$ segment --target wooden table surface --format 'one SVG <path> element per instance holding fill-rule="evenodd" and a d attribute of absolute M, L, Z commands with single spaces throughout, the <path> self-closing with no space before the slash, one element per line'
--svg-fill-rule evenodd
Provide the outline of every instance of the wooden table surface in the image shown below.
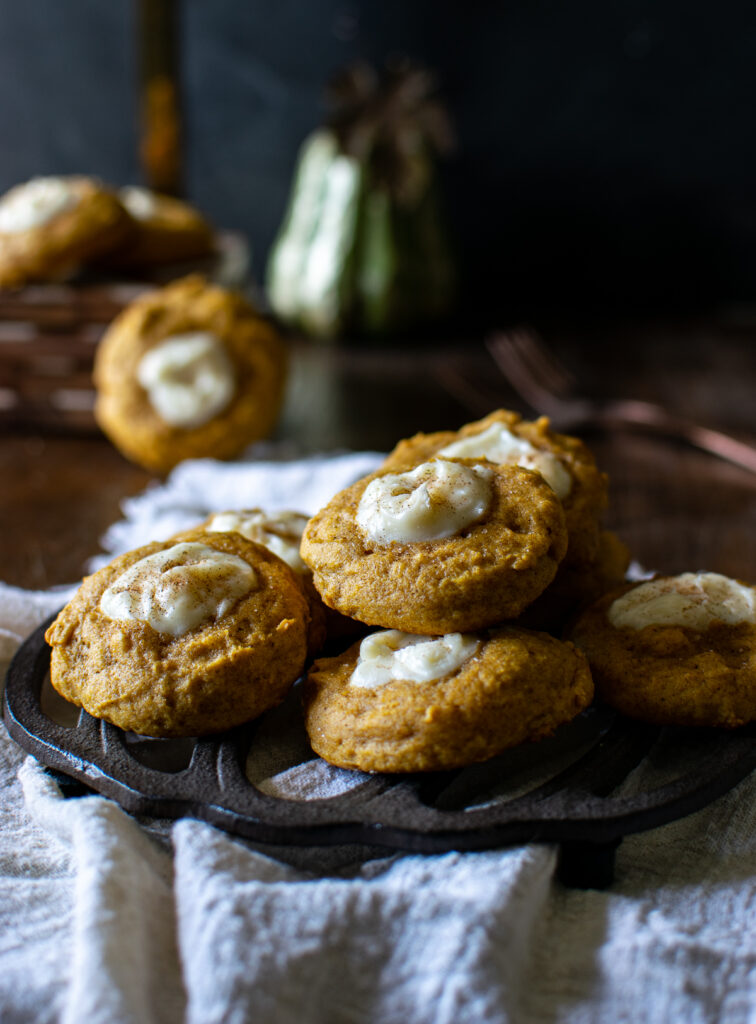
<path fill-rule="evenodd" d="M 421 430 L 453 429 L 499 405 L 532 413 L 501 376 L 479 337 L 455 344 L 361 348 L 300 342 L 293 345 L 287 399 L 275 437 L 287 452 L 329 451 L 335 449 L 388 449 L 400 438 Z M 680 444 L 636 433 L 584 434 L 611 481 L 611 504 L 606 518 L 643 564 L 665 572 L 705 568 L 756 581 L 756 475 Z M 746 314 L 694 319 L 582 322 L 564 320 L 538 326 L 562 360 L 570 366 L 587 395 L 652 399 L 691 419 L 756 439 L 756 327 Z M 0 438 L 0 526 L 0 580 L 32 589 L 75 581 L 84 573 L 87 559 L 99 550 L 99 536 L 120 514 L 120 501 L 146 487 L 154 477 L 123 459 L 104 437 L 53 434 L 27 429 L 7 432 Z M 449 386 L 449 379 L 467 382 L 467 390 Z"/>

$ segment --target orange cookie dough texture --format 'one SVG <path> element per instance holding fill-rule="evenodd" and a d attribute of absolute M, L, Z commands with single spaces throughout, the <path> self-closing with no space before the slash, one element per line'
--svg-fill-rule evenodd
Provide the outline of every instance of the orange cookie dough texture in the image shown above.
<path fill-rule="evenodd" d="M 570 476 L 571 482 L 569 493 L 562 498 L 566 519 L 569 541 L 568 550 L 565 559 L 568 565 L 594 561 L 598 554 L 600 542 L 600 517 L 607 504 L 607 476 L 598 470 L 593 455 L 584 443 L 578 439 L 552 431 L 547 416 L 534 421 L 525 421 L 518 413 L 506 410 L 497 410 L 483 419 L 463 426 L 460 430 L 418 434 L 411 438 L 400 441 L 387 458 L 382 468 L 400 471 L 427 460 L 449 445 L 483 434 L 496 425 L 500 425 L 517 438 L 530 443 L 535 449 L 554 455 Z"/>
<path fill-rule="evenodd" d="M 649 624 L 640 629 L 614 625 L 609 616 L 616 601 L 645 585 L 637 583 L 626 585 L 604 596 L 581 615 L 571 632 L 571 638 L 585 653 L 591 666 L 597 694 L 604 702 L 631 717 L 661 725 L 736 728 L 756 719 L 756 622 L 730 622 L 713 620 L 704 628 L 667 624 Z M 658 582 L 679 579 L 662 577 Z"/>
<path fill-rule="evenodd" d="M 119 190 L 118 197 L 131 218 L 132 230 L 126 243 L 113 253 L 109 263 L 126 268 L 136 268 L 203 258 L 212 253 L 214 246 L 214 237 L 212 229 L 206 220 L 193 206 L 176 198 L 129 185 Z"/>
<path fill-rule="evenodd" d="M 125 730 L 152 736 L 197 736 L 222 731 L 255 718 L 280 702 L 302 671 L 305 659 L 309 609 L 294 574 L 278 557 L 235 533 L 209 533 L 198 529 L 126 553 L 84 581 L 71 601 L 60 613 L 45 635 L 51 647 L 51 684 L 67 700 Z M 219 615 L 205 618 L 181 635 L 158 630 L 146 620 L 109 617 L 100 607 L 103 596 L 125 571 L 147 557 L 180 544 L 198 544 L 239 559 L 252 569 L 254 583 L 249 591 L 229 598 L 230 606 Z M 194 597 L 203 598 L 201 585 Z"/>
<path fill-rule="evenodd" d="M 58 193 L 58 210 L 42 221 L 24 229 L 3 229 L 10 226 L 0 213 L 0 287 L 19 287 L 34 280 L 61 280 L 75 272 L 81 266 L 122 243 L 130 233 L 132 221 L 114 194 L 92 178 L 81 176 L 35 179 L 17 186 L 0 198 L 0 208 L 8 214 L 11 206 L 16 206 L 32 190 L 48 187 L 48 196 L 53 189 Z M 68 201 L 60 199 L 65 192 Z"/>
<path fill-rule="evenodd" d="M 307 675 L 304 692 L 306 726 L 314 751 L 336 766 L 374 772 L 416 772 L 452 769 L 488 759 L 513 746 L 550 736 L 559 725 L 572 719 L 591 703 L 594 690 L 587 661 L 571 643 L 564 643 L 548 635 L 508 625 L 481 636 L 478 650 L 454 672 L 425 683 L 397 678 L 371 689 L 352 685 L 351 678 L 359 659 L 360 644 L 356 644 L 339 657 L 317 660 Z"/>
<path fill-rule="evenodd" d="M 327 605 L 364 623 L 416 633 L 439 634 L 483 629 L 517 616 L 549 585 L 565 552 L 567 539 L 563 510 L 553 491 L 538 474 L 518 467 L 484 464 L 469 460 L 453 460 L 462 466 L 483 466 L 490 475 L 490 505 L 482 516 L 457 534 L 442 539 L 379 544 L 369 539 L 356 521 L 361 499 L 370 482 L 390 474 L 382 469 L 339 493 L 310 521 L 302 538 L 301 555 L 312 569 L 315 585 Z"/>
<path fill-rule="evenodd" d="M 95 416 L 103 431 L 125 456 L 155 473 L 165 473 L 182 460 L 202 457 L 229 458 L 272 431 L 280 410 L 286 374 L 286 347 L 273 327 L 260 317 L 240 294 L 209 284 L 196 274 L 138 298 L 116 318 L 99 344 L 95 360 L 94 377 L 97 393 Z M 145 357 L 159 355 L 173 340 L 199 336 L 212 343 L 212 373 L 225 375 L 226 396 L 214 410 L 181 419 L 169 418 L 142 382 Z M 167 383 L 179 397 L 207 384 L 207 365 L 183 366 L 179 363 L 155 373 L 161 386 Z"/>

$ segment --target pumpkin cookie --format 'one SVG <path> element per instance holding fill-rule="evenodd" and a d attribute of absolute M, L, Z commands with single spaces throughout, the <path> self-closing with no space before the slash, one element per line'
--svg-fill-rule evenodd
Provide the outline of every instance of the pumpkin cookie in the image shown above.
<path fill-rule="evenodd" d="M 82 582 L 81 587 L 45 633 L 51 647 L 51 684 L 65 699 L 126 730 L 153 736 L 194 736 L 225 730 L 250 720 L 281 701 L 304 666 L 309 610 L 294 573 L 278 557 L 236 533 L 211 533 L 198 529 L 128 552 Z"/>
<path fill-rule="evenodd" d="M 381 470 L 345 489 L 310 521 L 302 539 L 301 556 L 313 571 L 315 585 L 327 605 L 365 623 L 417 633 L 437 634 L 482 629 L 518 615 L 551 583 L 567 544 L 563 509 L 554 492 L 538 473 L 518 467 L 439 457 L 402 474 Z"/>
<path fill-rule="evenodd" d="M 94 379 L 97 391 L 95 415 L 102 429 L 125 456 L 153 471 L 163 474 L 184 459 L 202 457 L 230 458 L 251 442 L 267 436 L 275 424 L 282 400 L 285 375 L 285 348 L 276 331 L 258 315 L 242 296 L 206 282 L 195 274 L 138 298 L 116 318 L 100 343 L 95 357 Z"/>
<path fill-rule="evenodd" d="M 608 704 L 632 717 L 663 725 L 738 727 L 756 718 L 756 588 L 715 573 L 701 572 L 678 575 L 627 586 L 600 599 L 580 617 L 572 632 L 572 639 L 585 652 L 593 672 L 598 695 Z"/>
<path fill-rule="evenodd" d="M 31 280 L 61 279 L 76 271 L 84 263 L 116 246 L 129 235 L 131 219 L 115 196 L 93 179 L 82 176 L 63 177 L 37 177 L 15 187 L 0 198 L 0 287 L 18 287 Z"/>
<path fill-rule="evenodd" d="M 569 540 L 566 563 L 575 564 L 595 561 L 601 544 L 599 518 L 607 503 L 607 477 L 596 468 L 595 459 L 583 442 L 576 438 L 552 432 L 546 416 L 532 422 L 523 420 L 518 413 L 498 409 L 482 420 L 463 426 L 460 430 L 423 434 L 401 441 L 389 455 L 382 468 L 397 471 L 407 469 L 436 455 L 443 457 L 485 459 L 495 463 L 514 464 L 539 472 L 552 487 L 564 506 Z"/>
<path fill-rule="evenodd" d="M 134 268 L 199 259 L 212 253 L 214 244 L 213 231 L 202 215 L 191 205 L 178 199 L 135 186 L 128 186 L 118 190 L 118 197 L 134 224 L 127 242 L 112 254 L 110 264 Z"/>
<path fill-rule="evenodd" d="M 306 726 L 314 750 L 324 759 L 341 767 L 381 772 L 414 772 L 450 769 L 487 759 L 510 747 L 549 736 L 561 724 L 572 719 L 590 703 L 594 691 L 586 659 L 571 643 L 564 643 L 548 635 L 508 625 L 481 635 L 456 633 L 440 637 L 412 635 L 393 630 L 370 634 L 339 657 L 317 660 L 307 675 L 304 692 Z"/>

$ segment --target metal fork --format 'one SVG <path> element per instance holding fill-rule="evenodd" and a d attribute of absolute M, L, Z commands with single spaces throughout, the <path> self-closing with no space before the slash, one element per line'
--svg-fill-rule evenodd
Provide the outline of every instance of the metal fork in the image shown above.
<path fill-rule="evenodd" d="M 756 473 L 756 448 L 719 431 L 699 425 L 669 412 L 661 406 L 640 400 L 610 399 L 599 401 L 577 395 L 577 382 L 534 331 L 523 327 L 509 331 L 497 333 L 487 340 L 487 347 L 500 370 L 521 397 L 536 410 L 550 417 L 555 428 L 561 430 L 574 430 L 591 427 L 609 430 L 626 428 L 643 430 L 679 440 Z"/>

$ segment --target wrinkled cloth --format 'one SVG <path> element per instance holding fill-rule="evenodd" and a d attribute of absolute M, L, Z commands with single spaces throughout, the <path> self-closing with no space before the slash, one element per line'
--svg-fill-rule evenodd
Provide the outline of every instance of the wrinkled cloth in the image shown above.
<path fill-rule="evenodd" d="M 625 838 L 617 852 L 616 881 L 607 891 L 566 889 L 555 878 L 556 848 L 537 844 L 476 853 L 421 856 L 352 849 L 279 851 L 245 842 L 199 821 L 139 821 L 100 795 L 65 799 L 54 779 L 12 741 L 3 727 L 0 736 L 0 1019 L 6 1024 L 51 1021 L 81 1024 L 246 1022 L 452 1024 L 462 1022 L 688 1022 L 739 1024 L 756 1019 L 756 774 L 698 813 L 652 831 Z M 296 463 L 185 463 L 164 483 L 125 503 L 124 518 L 103 538 L 107 555 L 192 525 L 214 509 L 255 505 L 312 511 L 339 488 L 378 464 L 371 453 Z M 303 748 L 300 734 L 285 732 L 292 749 L 276 751 L 275 734 L 295 712 L 285 707 L 267 725 L 267 754 L 253 768 L 264 791 L 299 799 L 344 791 L 354 774 L 327 767 Z M 35 594 L 0 585 L 0 658 L 7 662 L 19 641 L 67 599 L 71 588 Z M 625 792 L 665 781 L 669 768 L 661 755 L 648 758 L 624 783 Z"/>

